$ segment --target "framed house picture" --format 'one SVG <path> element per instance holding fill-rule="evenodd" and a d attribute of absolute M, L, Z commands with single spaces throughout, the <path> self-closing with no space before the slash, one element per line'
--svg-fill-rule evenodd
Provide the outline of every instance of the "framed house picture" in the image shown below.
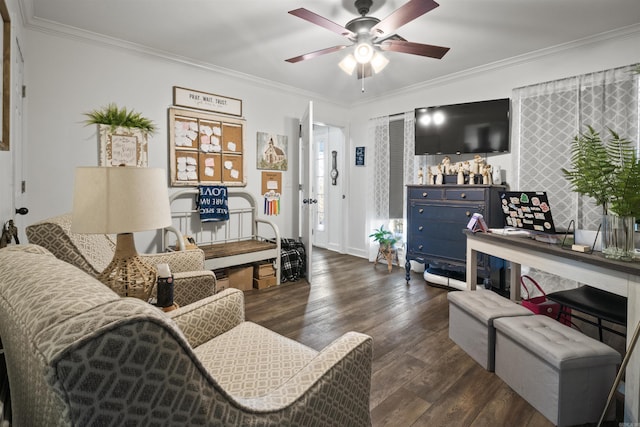
<path fill-rule="evenodd" d="M 271 133 L 257 132 L 257 142 L 256 165 L 257 169 L 275 170 L 286 171 L 288 166 L 287 151 L 288 153 L 288 140 L 287 136 L 270 134 Z"/>

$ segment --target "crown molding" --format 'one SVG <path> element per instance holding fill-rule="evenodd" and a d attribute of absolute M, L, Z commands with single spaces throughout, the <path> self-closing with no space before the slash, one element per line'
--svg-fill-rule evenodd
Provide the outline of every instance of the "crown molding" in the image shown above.
<path fill-rule="evenodd" d="M 640 34 L 640 23 L 628 26 L 565 43 L 527 53 L 502 60 L 467 69 L 459 72 L 453 73 L 412 85 L 378 96 L 374 99 L 362 100 L 351 105 L 355 107 L 410 93 L 444 84 L 450 83 L 499 69 L 506 68 L 537 60 L 547 56 L 554 55 L 572 49 L 614 39 L 622 39 L 635 36 Z"/>
<path fill-rule="evenodd" d="M 344 108 L 349 108 L 348 104 L 339 102 L 334 99 L 330 99 L 321 94 L 305 90 L 248 74 L 218 66 L 214 64 L 196 60 L 146 46 L 82 29 L 35 17 L 31 16 L 25 24 L 25 28 L 42 33 L 88 43 L 137 53 L 149 56 L 169 62 L 178 63 L 221 74 L 240 81 L 247 82 L 260 87 L 267 87 L 297 95 L 318 100 Z M 32 0 L 22 0 L 28 2 Z"/>

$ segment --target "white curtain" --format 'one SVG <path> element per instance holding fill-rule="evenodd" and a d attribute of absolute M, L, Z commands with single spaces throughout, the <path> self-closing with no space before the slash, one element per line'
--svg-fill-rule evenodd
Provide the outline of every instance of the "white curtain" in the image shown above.
<path fill-rule="evenodd" d="M 591 125 L 604 139 L 608 137 L 607 126 L 621 135 L 638 143 L 639 99 L 638 75 L 631 72 L 633 65 L 514 89 L 512 96 L 512 151 L 513 167 L 518 173 L 510 188 L 526 191 L 548 191 L 554 221 L 558 227 L 568 227 L 570 220 L 575 220 L 575 227 L 581 229 L 596 230 L 601 220 L 602 211 L 587 197 L 583 197 L 572 191 L 568 182 L 561 173 L 561 168 L 570 168 L 571 142 L 578 133 L 586 131 L 586 125 Z M 560 278 L 541 271 L 528 272 L 536 277 L 547 293 L 577 286 L 575 281 Z"/>
<path fill-rule="evenodd" d="M 369 133 L 370 131 L 370 139 L 374 142 L 373 165 L 373 188 L 371 193 L 373 197 L 374 207 L 373 205 L 374 212 L 373 219 L 375 223 L 387 223 L 389 219 L 389 117 L 385 116 L 370 120 Z"/>
<path fill-rule="evenodd" d="M 594 127 L 604 139 L 608 137 L 607 127 L 638 143 L 638 75 L 632 72 L 633 65 L 515 89 L 512 95 L 512 153 L 514 161 L 514 170 L 519 171 L 512 189 L 527 191 L 543 190 L 548 192 L 556 226 L 563 228 L 568 226 L 571 220 L 575 220 L 577 228 L 596 230 L 600 222 L 602 211 L 588 198 L 579 196 L 572 191 L 560 168 L 570 168 L 571 142 L 578 133 L 585 131 L 588 124 Z"/>

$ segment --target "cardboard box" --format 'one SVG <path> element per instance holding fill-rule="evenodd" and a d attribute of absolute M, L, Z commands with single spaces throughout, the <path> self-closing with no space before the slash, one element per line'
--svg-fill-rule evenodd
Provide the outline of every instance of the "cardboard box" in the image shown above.
<path fill-rule="evenodd" d="M 244 291 L 252 289 L 253 270 L 253 266 L 243 266 L 241 267 L 236 267 L 227 269 L 227 275 L 229 279 L 229 287 L 236 288 Z"/>
<path fill-rule="evenodd" d="M 264 263 L 262 264 L 255 264 L 254 269 L 254 278 L 261 279 L 267 277 L 275 276 L 275 270 L 272 263 Z"/>
<path fill-rule="evenodd" d="M 271 277 L 260 278 L 262 279 L 254 278 L 253 281 L 253 287 L 259 289 L 263 289 L 271 287 L 276 285 L 276 277 L 274 276 L 269 276 Z"/>
<path fill-rule="evenodd" d="M 216 277 L 216 293 L 220 292 L 228 288 L 229 286 L 229 279 L 225 271 L 226 270 L 215 270 L 214 273 Z"/>

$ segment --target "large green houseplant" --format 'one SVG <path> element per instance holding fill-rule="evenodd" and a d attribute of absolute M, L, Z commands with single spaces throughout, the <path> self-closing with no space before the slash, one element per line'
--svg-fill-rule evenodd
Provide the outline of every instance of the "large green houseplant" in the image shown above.
<path fill-rule="evenodd" d="M 605 256 L 618 259 L 631 259 L 634 248 L 633 228 L 636 216 L 640 216 L 640 165 L 635 144 L 609 128 L 609 137 L 606 141 L 589 125 L 586 131 L 576 136 L 572 141 L 571 154 L 571 169 L 562 169 L 564 176 L 571 183 L 573 191 L 592 197 L 603 210 L 602 245 Z"/>

